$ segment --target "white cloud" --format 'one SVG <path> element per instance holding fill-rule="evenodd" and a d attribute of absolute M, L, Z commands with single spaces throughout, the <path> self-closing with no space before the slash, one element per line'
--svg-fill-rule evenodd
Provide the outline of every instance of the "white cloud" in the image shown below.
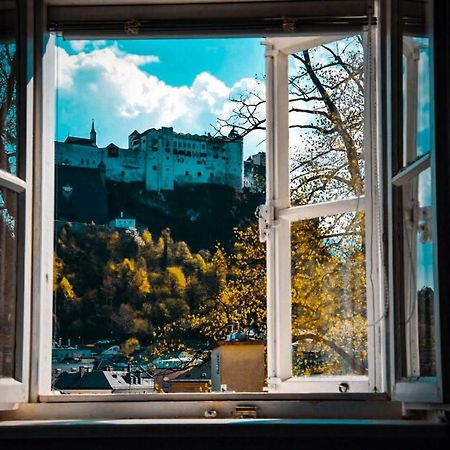
<path fill-rule="evenodd" d="M 83 51 L 89 43 L 89 41 L 87 40 L 72 40 L 71 42 L 70 40 L 70 45 L 73 50 L 79 52 Z"/>
<path fill-rule="evenodd" d="M 135 129 L 142 131 L 150 127 L 173 126 L 177 131 L 199 133 L 211 131 L 210 124 L 214 124 L 217 116 L 223 116 L 229 113 L 233 106 L 228 100 L 230 96 L 248 89 L 255 89 L 263 95 L 264 85 L 249 78 L 242 79 L 230 87 L 208 72 L 202 72 L 197 75 L 190 86 L 172 86 L 142 68 L 146 64 L 160 62 L 156 55 L 141 55 L 125 53 L 115 44 L 102 48 L 93 47 L 90 51 L 69 55 L 64 49 L 58 48 L 58 86 L 60 90 L 60 100 L 65 106 L 59 118 L 62 127 L 67 126 L 67 132 L 74 134 L 72 123 L 75 115 L 79 116 L 81 111 L 89 117 L 96 117 L 99 145 L 107 145 L 111 140 L 122 146 L 127 145 L 127 135 Z M 255 139 L 250 139 L 253 148 L 261 139 L 261 135 Z M 109 141 L 102 143 L 102 137 Z M 80 123 L 80 116 L 75 119 Z"/>
<path fill-rule="evenodd" d="M 94 49 L 98 49 L 105 46 L 107 41 L 103 40 L 72 40 L 70 41 L 69 42 L 70 46 L 74 51 L 79 52 L 86 51 Z"/>

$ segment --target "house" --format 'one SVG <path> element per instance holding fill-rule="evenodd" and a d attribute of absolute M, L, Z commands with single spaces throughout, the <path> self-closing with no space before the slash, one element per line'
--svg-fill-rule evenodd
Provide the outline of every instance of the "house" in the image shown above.
<path fill-rule="evenodd" d="M 204 392 L 209 392 L 211 388 L 211 361 L 208 361 L 200 365 L 196 365 L 183 372 L 174 378 L 170 379 L 168 383 L 169 384 L 168 393 Z"/>
<path fill-rule="evenodd" d="M 211 374 L 212 390 L 215 392 L 262 392 L 265 384 L 265 345 L 263 341 L 257 340 L 240 339 L 240 340 L 225 341 L 219 342 L 215 348 L 211 351 Z"/>
<path fill-rule="evenodd" d="M 244 162 L 244 167 L 243 186 L 248 189 L 252 192 L 264 192 L 265 187 L 266 171 L 266 156 L 265 152 L 259 152 L 255 154 L 248 157 Z"/>
<path fill-rule="evenodd" d="M 144 378 L 141 373 L 134 374 L 130 372 L 106 370 L 91 370 L 81 365 L 78 372 L 62 372 L 56 379 L 55 384 L 55 388 L 63 393 L 77 392 L 82 391 L 107 391 L 113 394 L 134 393 L 147 394 L 153 392 L 154 383 L 152 378 Z"/>
<path fill-rule="evenodd" d="M 135 218 L 128 216 L 121 211 L 119 217 L 116 218 L 110 221 L 109 224 L 111 227 L 121 229 L 135 229 L 136 227 L 136 222 Z"/>

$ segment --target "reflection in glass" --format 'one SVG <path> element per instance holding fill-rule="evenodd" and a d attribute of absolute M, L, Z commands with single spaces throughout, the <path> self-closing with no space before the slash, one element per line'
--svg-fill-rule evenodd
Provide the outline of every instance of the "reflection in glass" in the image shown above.
<path fill-rule="evenodd" d="M 16 277 L 17 269 L 17 218 L 18 194 L 4 188 L 0 188 L 0 377 L 14 377 L 15 329 L 16 305 L 16 285 L 17 281 Z"/>
<path fill-rule="evenodd" d="M 429 39 L 424 37 L 414 37 L 406 34 L 403 38 L 403 156 L 403 164 L 404 166 L 412 162 L 419 157 L 430 152 L 431 146 L 430 121 L 430 92 L 429 43 Z"/>
<path fill-rule="evenodd" d="M 0 7 L 0 116 L 0 169 L 13 174 L 17 174 L 17 108 L 17 59 L 15 29 L 14 2 L 1 2 Z"/>
<path fill-rule="evenodd" d="M 364 168 L 363 155 L 364 133 L 364 54 L 361 36 L 355 36 L 303 51 L 290 55 L 288 60 L 289 80 L 289 125 L 290 129 L 289 142 L 291 174 L 290 180 L 291 200 L 292 205 L 300 205 L 359 196 L 364 193 Z"/>
<path fill-rule="evenodd" d="M 366 280 L 365 271 L 364 226 L 364 213 L 348 213 L 340 215 L 324 217 L 293 223 L 291 229 L 292 281 L 292 331 L 293 353 L 293 372 L 295 376 L 367 374 Z"/>
<path fill-rule="evenodd" d="M 427 169 L 403 188 L 403 232 L 405 284 L 405 316 L 404 320 L 406 344 L 408 354 L 407 363 L 407 376 L 430 376 L 435 375 L 434 333 L 434 307 L 433 303 L 434 291 L 432 234 L 432 218 L 431 207 L 432 203 L 431 190 L 431 169 Z"/>

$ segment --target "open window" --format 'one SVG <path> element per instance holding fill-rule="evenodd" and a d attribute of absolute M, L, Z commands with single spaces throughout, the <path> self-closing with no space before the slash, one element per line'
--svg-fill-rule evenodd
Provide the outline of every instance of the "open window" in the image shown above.
<path fill-rule="evenodd" d="M 393 242 L 391 259 L 392 269 L 392 288 L 395 316 L 395 330 L 393 334 L 395 345 L 395 353 L 393 395 L 406 401 L 439 401 L 442 394 L 441 385 L 439 343 L 439 304 L 437 284 L 437 253 L 435 184 L 433 119 L 434 99 L 432 92 L 432 58 L 429 25 L 430 4 L 425 2 L 411 6 L 411 2 L 401 1 L 398 5 L 400 18 L 396 46 L 393 56 L 400 69 L 394 81 L 399 88 L 398 132 L 396 144 L 392 148 L 392 237 Z"/>
<path fill-rule="evenodd" d="M 17 120 L 20 125 L 15 145 L 0 148 L 0 252 L 1 326 L 7 328 L 7 340 L 0 336 L 0 393 L 8 408 L 31 397 L 32 401 L 63 402 L 74 401 L 51 392 L 52 305 L 54 158 L 54 56 L 55 32 L 76 39 L 152 37 L 266 35 L 266 204 L 259 208 L 260 239 L 267 242 L 268 306 L 267 339 L 268 399 L 285 398 L 272 393 L 329 394 L 386 392 L 403 401 L 441 402 L 440 308 L 437 287 L 445 281 L 437 279 L 437 249 L 435 193 L 437 184 L 433 142 L 433 96 L 425 92 L 431 85 L 425 67 L 433 62 L 423 18 L 408 2 L 392 1 L 388 16 L 385 6 L 378 17 L 372 17 L 372 2 L 323 2 L 318 10 L 308 2 L 261 2 L 204 5 L 182 4 L 135 5 L 130 18 L 130 6 L 51 6 L 38 11 L 43 28 L 37 30 L 39 44 L 34 113 L 30 95 L 25 103 L 26 78 L 22 73 L 31 59 L 25 59 L 23 34 L 18 33 Z M 182 164 L 189 153 L 203 151 L 177 137 L 171 147 L 137 139 L 130 134 L 130 152 L 142 145 L 149 147 L 151 157 L 163 156 L 166 162 L 171 150 Z M 217 173 L 195 166 L 182 175 L 216 183 Z M 34 195 L 33 276 L 30 270 L 31 191 Z M 33 339 L 29 339 L 30 282 L 33 282 Z M 30 167 L 32 143 L 35 149 L 35 184 L 32 192 Z M 109 158 L 119 159 L 121 153 L 114 143 L 104 149 Z M 72 197 L 74 186 L 68 182 L 61 186 L 62 196 Z M 83 157 L 79 164 L 99 165 L 98 160 Z M 116 224 L 132 223 L 119 213 Z M 398 31 L 396 18 L 407 13 Z M 158 173 L 159 163 L 153 162 L 148 169 Z M 6 251 L 17 259 L 4 261 Z M 170 404 L 160 407 L 170 415 Z M 93 398 L 77 397 L 80 404 Z M 127 397 L 131 410 L 137 406 Z M 129 176 L 123 169 L 116 176 Z M 12 33 L 5 38 L 10 47 Z"/>
<path fill-rule="evenodd" d="M 382 392 L 381 370 L 377 370 L 381 357 L 381 343 L 375 348 L 375 334 L 380 332 L 384 318 L 379 306 L 381 296 L 377 296 L 379 271 L 377 212 L 370 207 L 376 188 L 372 179 L 366 184 L 366 176 L 371 177 L 372 165 L 376 170 L 372 122 L 373 100 L 367 87 L 373 85 L 371 39 L 363 29 L 367 18 L 355 18 L 344 33 L 332 24 L 311 26 L 319 35 L 273 39 L 267 42 L 266 124 L 268 149 L 266 178 L 268 190 L 277 194 L 268 194 L 268 204 L 259 211 L 263 225 L 275 215 L 277 222 L 268 248 L 269 296 L 268 351 L 269 391 L 278 378 L 284 381 L 294 375 L 278 392 Z M 86 38 L 122 35 L 122 29 L 102 34 L 95 22 L 78 23 L 87 11 L 83 8 L 70 13 L 70 9 L 56 8 L 52 11 L 52 26 L 61 31 L 66 38 Z M 313 73 L 337 84 L 337 111 L 342 117 L 332 119 L 332 129 L 322 129 L 321 123 L 336 112 L 326 101 L 327 94 L 314 85 Z M 149 29 L 145 21 L 134 24 L 141 36 L 174 33 L 174 26 L 180 26 L 175 35 L 193 32 L 185 29 L 186 23 L 177 17 L 172 25 L 161 20 L 159 32 Z M 292 110 L 287 106 L 290 100 L 303 95 L 304 90 L 311 90 L 312 103 L 300 101 Z M 179 137 L 174 148 L 185 159 L 190 147 Z M 307 126 L 303 124 L 305 109 L 313 111 L 318 120 Z M 73 183 L 62 183 L 62 198 L 73 197 Z M 319 138 L 308 150 L 311 154 L 307 162 L 301 148 L 307 141 Z M 314 62 L 301 63 L 303 52 L 308 50 Z M 147 140 L 145 146 L 153 146 L 151 152 L 158 153 L 157 144 Z M 196 171 L 184 170 L 184 177 L 189 180 Z M 133 137 L 130 149 L 137 150 L 137 140 Z M 290 266 L 292 270 L 293 302 L 290 295 L 291 275 Z M 256 18 L 252 34 L 261 26 Z M 223 22 L 223 33 L 233 34 Z M 268 34 L 278 34 L 275 23 Z M 282 23 L 283 30 L 289 29 L 289 20 Z M 152 170 L 157 172 L 161 164 L 153 163 Z M 92 157 L 81 160 L 80 164 L 93 161 Z M 274 333 L 280 333 L 281 339 L 274 339 Z M 210 33 L 206 29 L 193 34 Z M 347 90 L 346 99 L 338 99 Z M 297 333 L 289 331 L 293 323 Z M 311 291 L 305 299 L 304 289 Z M 312 328 L 306 324 L 310 321 L 315 322 Z M 172 157 L 164 154 L 164 162 Z M 119 7 L 116 14 L 125 14 Z M 214 182 L 220 179 L 212 173 Z M 118 176 L 129 176 L 122 171 Z M 350 103 L 355 94 L 355 104 Z M 288 172 L 298 162 L 298 167 Z M 291 124 L 292 133 L 287 132 Z"/>
<path fill-rule="evenodd" d="M 0 6 L 0 182 L 0 399 L 0 410 L 28 400 L 29 337 L 30 333 L 31 241 L 31 201 L 32 185 L 30 132 L 32 124 L 30 112 L 24 107 L 31 98 L 32 92 L 30 84 L 30 49 L 27 43 L 28 12 L 23 2 L 3 2 Z"/>
<path fill-rule="evenodd" d="M 266 214 L 268 244 L 269 308 L 269 339 L 268 343 L 269 387 L 275 392 L 375 392 L 383 390 L 380 366 L 382 347 L 374 339 L 384 325 L 380 288 L 379 213 L 374 205 L 377 195 L 376 163 L 377 159 L 373 127 L 373 69 L 372 36 L 370 31 L 359 35 L 269 39 L 266 44 L 268 87 L 270 92 L 268 140 L 272 155 L 269 166 Z"/>

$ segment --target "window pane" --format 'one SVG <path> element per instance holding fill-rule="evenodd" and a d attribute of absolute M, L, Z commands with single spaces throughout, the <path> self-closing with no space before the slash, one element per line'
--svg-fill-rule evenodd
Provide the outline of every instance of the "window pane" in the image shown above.
<path fill-rule="evenodd" d="M 326 375 L 367 375 L 366 279 L 364 238 L 364 213 L 348 213 L 337 216 L 331 216 L 293 223 L 291 227 L 292 313 L 293 372 L 296 376 Z"/>
<path fill-rule="evenodd" d="M 259 39 L 179 39 L 142 41 L 58 41 L 58 83 L 56 145 L 54 300 L 55 309 L 53 364 L 57 390 L 97 389 L 140 392 L 262 391 L 265 380 L 265 333 L 266 321 L 265 246 L 259 243 L 255 208 L 265 201 L 265 172 L 264 131 L 251 128 L 255 110 L 246 118 L 236 113 L 253 103 L 259 114 L 264 111 L 264 50 Z M 91 374 L 100 372 L 112 372 L 100 377 L 103 385 L 91 385 Z"/>
<path fill-rule="evenodd" d="M 344 39 L 294 54 L 289 56 L 289 123 L 290 131 L 289 142 L 291 174 L 290 179 L 291 202 L 294 206 L 357 196 L 364 194 L 364 168 L 363 155 L 364 133 L 364 58 L 361 35 Z"/>
<path fill-rule="evenodd" d="M 434 307 L 433 243 L 432 226 L 431 169 L 427 169 L 403 188 L 403 246 L 405 282 L 404 286 L 405 300 L 403 325 L 405 332 L 405 340 L 407 352 L 406 376 L 431 376 L 436 374 L 435 362 Z"/>
<path fill-rule="evenodd" d="M 17 174 L 18 159 L 17 142 L 17 64 L 16 11 L 14 1 L 9 2 L 0 2 L 0 169 L 1 169 L 13 174 Z"/>
<path fill-rule="evenodd" d="M 18 257 L 17 240 L 17 223 L 18 201 L 18 194 L 4 188 L 0 188 L 0 377 L 14 377 L 14 371 L 15 358 L 16 314 L 17 284 L 17 261 Z"/>
<path fill-rule="evenodd" d="M 414 37 L 409 35 L 403 37 L 403 119 L 404 123 L 403 130 L 403 165 L 405 166 L 424 154 L 429 153 L 431 148 L 430 119 L 430 95 L 431 91 L 429 59 L 430 54 L 429 43 L 429 39 L 425 37 Z"/>
<path fill-rule="evenodd" d="M 398 10 L 402 11 L 401 25 L 403 52 L 402 64 L 403 116 L 403 156 L 401 160 L 404 167 L 424 154 L 429 153 L 431 149 L 431 128 L 430 113 L 432 109 L 431 81 L 430 76 L 433 72 L 431 66 L 429 12 L 431 2 L 426 0 L 417 2 L 400 1 Z"/>

